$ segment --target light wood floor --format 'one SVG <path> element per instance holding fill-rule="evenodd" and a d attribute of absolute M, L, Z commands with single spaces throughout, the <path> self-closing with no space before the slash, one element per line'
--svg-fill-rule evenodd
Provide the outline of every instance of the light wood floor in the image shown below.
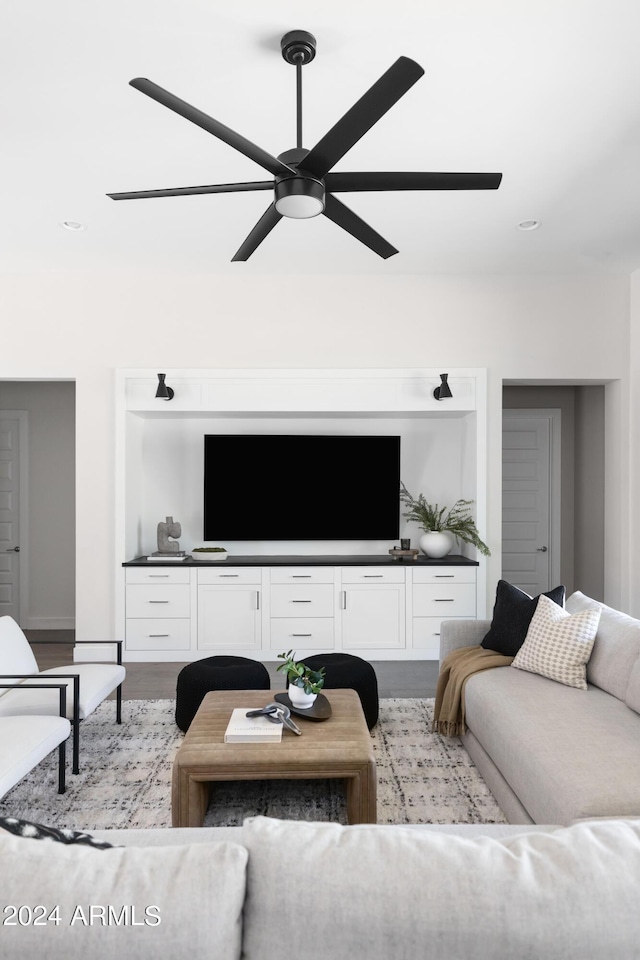
<path fill-rule="evenodd" d="M 379 698 L 415 698 L 434 697 L 438 671 L 438 663 L 434 661 L 371 661 L 377 674 Z M 127 674 L 123 687 L 123 699 L 169 699 L 175 697 L 177 675 L 186 663 L 137 663 L 127 662 L 125 666 Z M 64 640 L 69 642 L 48 644 L 38 643 L 32 645 L 40 670 L 73 663 L 73 631 L 24 631 L 30 640 Z M 281 673 L 276 673 L 277 663 L 266 663 L 270 676 L 272 689 L 276 690 L 285 688 Z"/>

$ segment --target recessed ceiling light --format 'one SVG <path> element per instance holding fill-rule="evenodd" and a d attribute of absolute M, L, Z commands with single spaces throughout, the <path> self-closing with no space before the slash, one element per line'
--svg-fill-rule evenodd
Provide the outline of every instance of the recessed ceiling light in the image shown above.
<path fill-rule="evenodd" d="M 81 231 L 86 229 L 85 225 L 77 221 L 71 220 L 66 220 L 61 222 L 60 226 L 68 230 L 73 231 Z"/>
<path fill-rule="evenodd" d="M 540 225 L 540 221 L 533 219 L 528 219 L 522 221 L 518 223 L 518 229 L 522 231 L 531 231 L 537 229 Z"/>

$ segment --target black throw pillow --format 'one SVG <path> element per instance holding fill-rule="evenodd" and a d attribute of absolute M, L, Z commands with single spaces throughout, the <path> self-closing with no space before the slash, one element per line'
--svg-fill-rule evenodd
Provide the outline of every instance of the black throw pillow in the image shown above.
<path fill-rule="evenodd" d="M 114 847 L 110 843 L 96 839 L 91 834 L 67 829 L 59 829 L 13 817 L 0 817 L 0 827 L 15 835 L 20 837 L 40 840 L 47 839 L 67 844 L 81 844 L 93 847 L 97 849 L 105 849 Z"/>
<path fill-rule="evenodd" d="M 482 648 L 493 650 L 505 656 L 515 656 L 525 640 L 527 632 L 538 602 L 539 596 L 532 598 L 517 587 L 504 580 L 500 580 L 497 585 L 496 598 L 491 626 L 481 643 Z M 562 607 L 564 606 L 565 587 L 561 585 L 543 594 Z"/>

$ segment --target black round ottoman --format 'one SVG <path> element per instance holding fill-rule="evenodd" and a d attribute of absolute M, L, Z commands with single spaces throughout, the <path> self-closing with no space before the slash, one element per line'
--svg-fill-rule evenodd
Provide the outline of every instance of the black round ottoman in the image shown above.
<path fill-rule="evenodd" d="M 359 696 L 369 730 L 373 728 L 377 722 L 379 713 L 378 688 L 377 679 L 373 666 L 365 660 L 356 656 L 344 653 L 326 653 L 303 658 L 303 662 L 316 671 L 324 665 L 326 671 L 324 689 L 343 689 L 348 688 L 355 689 Z"/>
<path fill-rule="evenodd" d="M 208 692 L 216 690 L 257 689 L 270 689 L 270 679 L 268 671 L 264 664 L 244 657 L 219 655 L 198 660 L 188 664 L 180 672 L 177 679 L 175 720 L 178 727 L 186 733 L 204 697 Z"/>

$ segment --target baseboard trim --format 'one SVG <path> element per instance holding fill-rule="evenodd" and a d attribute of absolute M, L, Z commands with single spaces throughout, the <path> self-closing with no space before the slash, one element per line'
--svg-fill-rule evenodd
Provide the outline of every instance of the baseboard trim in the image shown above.
<path fill-rule="evenodd" d="M 22 626 L 22 630 L 75 630 L 75 618 L 71 617 L 28 617 L 26 623 Z"/>

